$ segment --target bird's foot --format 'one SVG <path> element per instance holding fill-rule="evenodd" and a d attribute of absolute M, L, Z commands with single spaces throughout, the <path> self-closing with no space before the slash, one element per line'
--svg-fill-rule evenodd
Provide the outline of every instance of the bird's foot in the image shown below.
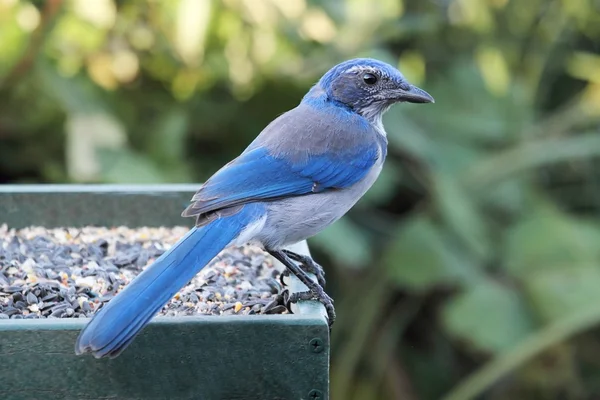
<path fill-rule="evenodd" d="M 319 287 L 320 290 L 310 290 L 302 292 L 297 292 L 293 293 L 289 296 L 288 301 L 292 303 L 297 303 L 298 301 L 317 300 L 323 304 L 327 313 L 328 319 L 328 324 L 330 328 L 333 324 L 336 318 L 335 310 L 333 305 L 334 301 L 331 297 L 327 295 L 323 289 Z"/>
<path fill-rule="evenodd" d="M 308 291 L 303 292 L 293 293 L 289 296 L 289 302 L 296 302 L 302 300 L 316 300 L 322 303 L 326 310 L 328 318 L 328 324 L 330 329 L 334 322 L 336 317 L 332 299 L 326 294 L 322 286 L 312 280 L 304 270 L 300 266 L 296 264 L 294 260 L 283 251 L 277 250 L 266 249 L 272 256 L 278 260 L 308 288 Z"/>
<path fill-rule="evenodd" d="M 324 289 L 326 285 L 325 273 L 323 267 L 317 263 L 309 256 L 302 255 L 288 250 L 282 250 L 288 257 L 300 264 L 300 268 L 305 272 L 310 273 L 315 275 L 319 284 Z M 285 275 L 288 276 L 289 272 Z"/>

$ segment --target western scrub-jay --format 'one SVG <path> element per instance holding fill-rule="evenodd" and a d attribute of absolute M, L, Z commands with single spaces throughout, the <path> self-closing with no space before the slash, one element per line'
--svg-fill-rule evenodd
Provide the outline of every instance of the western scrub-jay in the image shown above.
<path fill-rule="evenodd" d="M 196 226 L 97 312 L 78 337 L 75 348 L 77 354 L 91 352 L 96 358 L 119 355 L 156 313 L 188 282 L 226 246 L 256 243 L 281 262 L 309 288 L 308 292 L 293 295 L 289 300 L 315 299 L 325 304 L 331 325 L 335 317 L 332 301 L 322 288 L 324 281 L 321 267 L 308 258 L 283 249 L 288 246 L 313 236 L 343 216 L 372 185 L 380 173 L 387 151 L 386 133 L 382 123 L 382 116 L 392 104 L 399 102 L 430 103 L 434 101 L 428 93 L 408 83 L 399 71 L 386 63 L 372 59 L 353 59 L 333 67 L 308 92 L 297 107 L 280 116 L 268 125 L 240 156 L 224 166 L 202 185 L 182 215 L 196 218 Z M 304 271 L 317 272 L 320 284 L 313 282 Z"/>

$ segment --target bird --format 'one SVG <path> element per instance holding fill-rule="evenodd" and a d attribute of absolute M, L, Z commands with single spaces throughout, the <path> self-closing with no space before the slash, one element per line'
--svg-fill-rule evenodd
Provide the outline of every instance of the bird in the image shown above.
<path fill-rule="evenodd" d="M 330 327 L 335 319 L 333 301 L 325 292 L 322 268 L 309 257 L 289 252 L 286 247 L 314 236 L 346 214 L 374 183 L 381 172 L 387 152 L 387 137 L 382 120 L 384 113 L 395 103 L 434 103 L 433 96 L 409 82 L 398 69 L 385 62 L 370 58 L 355 58 L 343 62 L 331 68 L 313 85 L 296 107 L 282 114 L 267 125 L 239 156 L 225 165 L 200 186 L 181 216 L 195 218 L 195 225 L 175 244 L 158 258 L 111 300 L 100 308 L 79 334 L 75 344 L 75 354 L 90 353 L 97 358 L 118 356 L 169 300 L 224 248 L 246 244 L 257 245 L 282 263 L 308 287 L 308 291 L 292 295 L 290 301 L 316 299 L 325 305 Z M 316 272 L 320 281 L 314 282 L 306 272 Z"/>

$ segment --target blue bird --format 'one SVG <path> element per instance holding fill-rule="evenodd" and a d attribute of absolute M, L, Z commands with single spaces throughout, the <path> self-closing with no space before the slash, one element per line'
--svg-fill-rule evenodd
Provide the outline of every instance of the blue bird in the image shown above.
<path fill-rule="evenodd" d="M 250 243 L 258 245 L 279 260 L 309 288 L 308 292 L 294 295 L 290 300 L 317 299 L 325 305 L 331 326 L 335 317 L 332 301 L 323 290 L 324 281 L 321 267 L 310 259 L 287 251 L 285 247 L 315 235 L 344 215 L 374 183 L 380 173 L 387 151 L 387 140 L 381 118 L 391 105 L 398 102 L 433 103 L 434 99 L 426 92 L 409 83 L 398 70 L 381 61 L 363 58 L 346 61 L 332 68 L 311 88 L 297 107 L 283 114 L 268 125 L 240 156 L 224 166 L 202 185 L 182 215 L 196 218 L 196 226 L 97 312 L 78 337 L 75 347 L 76 354 L 92 353 L 96 358 L 118 356 L 161 308 L 226 246 Z M 314 283 L 305 272 L 317 272 L 320 284 Z"/>

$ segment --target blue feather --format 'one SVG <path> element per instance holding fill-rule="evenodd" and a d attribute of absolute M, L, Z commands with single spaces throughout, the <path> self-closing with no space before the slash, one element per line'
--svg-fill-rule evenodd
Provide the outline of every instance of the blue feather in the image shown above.
<path fill-rule="evenodd" d="M 80 334 L 75 345 L 76 354 L 82 354 L 88 351 L 98 358 L 105 356 L 116 357 L 122 352 L 138 333 L 163 306 L 209 262 L 225 247 L 242 232 L 245 227 L 264 214 L 264 207 L 259 204 L 251 204 L 243 207 L 241 211 L 230 217 L 218 219 L 203 227 L 192 229 L 170 249 L 148 267 L 121 292 L 98 312 Z"/>
<path fill-rule="evenodd" d="M 249 146 L 247 150 L 212 176 L 201 188 L 192 199 L 193 204 L 184 212 L 184 216 L 200 215 L 235 205 L 308 194 L 325 190 L 348 188 L 363 179 L 377 160 L 385 152 L 385 139 L 364 119 L 321 99 L 313 99 L 306 104 L 283 115 L 271 125 Z M 300 132 L 295 137 L 298 141 L 280 140 L 278 135 L 294 136 L 290 129 L 295 126 L 303 126 L 307 123 L 299 124 L 299 119 L 312 122 L 314 129 Z M 319 127 L 319 123 L 326 124 L 333 124 L 339 132 L 335 134 L 330 132 L 332 128 L 327 126 Z M 311 143 L 312 150 L 300 148 Z M 311 131 L 311 136 L 305 137 Z"/>
<path fill-rule="evenodd" d="M 355 58 L 357 59 L 352 59 L 339 64 L 332 68 L 320 79 L 319 83 L 326 91 L 330 87 L 333 81 L 342 74 L 342 72 L 354 67 L 370 67 L 378 69 L 383 74 L 398 81 L 404 81 L 405 79 L 400 71 L 388 64 L 378 60 L 370 58 Z M 310 95 L 310 91 L 308 95 Z"/>

